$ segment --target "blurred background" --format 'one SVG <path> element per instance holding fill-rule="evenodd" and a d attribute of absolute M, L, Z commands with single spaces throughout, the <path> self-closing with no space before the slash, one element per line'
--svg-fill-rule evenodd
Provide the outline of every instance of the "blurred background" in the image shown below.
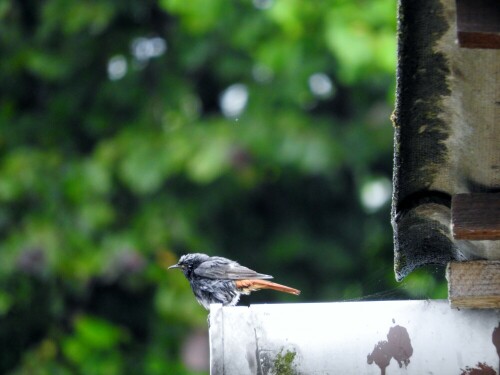
<path fill-rule="evenodd" d="M 414 273 L 401 285 L 394 282 L 390 211 L 393 133 L 389 118 L 394 104 L 396 49 L 396 0 L 318 1 L 282 0 L 45 0 L 0 0 L 0 374 L 206 374 L 208 369 L 207 312 L 197 304 L 181 272 L 164 270 L 186 252 L 201 252 L 229 257 L 251 268 L 275 276 L 276 281 L 303 290 L 300 298 L 265 290 L 242 299 L 241 303 L 319 302 L 382 298 L 444 298 L 447 290 L 439 269 Z"/>

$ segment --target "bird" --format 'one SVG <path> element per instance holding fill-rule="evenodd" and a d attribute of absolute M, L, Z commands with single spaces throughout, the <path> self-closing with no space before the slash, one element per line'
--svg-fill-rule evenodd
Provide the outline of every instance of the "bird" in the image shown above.
<path fill-rule="evenodd" d="M 203 306 L 206 310 L 210 310 L 210 304 L 221 304 L 225 306 L 233 306 L 237 304 L 240 298 L 241 294 L 247 295 L 254 291 L 265 289 L 270 289 L 296 295 L 300 294 L 299 290 L 272 282 L 266 280 L 274 278 L 272 276 L 259 273 L 241 265 L 235 261 L 219 256 L 211 256 L 201 253 L 190 253 L 181 256 L 177 264 L 172 265 L 167 269 L 173 269 L 177 268 L 181 269 L 189 282 L 193 292 L 199 304 Z"/>

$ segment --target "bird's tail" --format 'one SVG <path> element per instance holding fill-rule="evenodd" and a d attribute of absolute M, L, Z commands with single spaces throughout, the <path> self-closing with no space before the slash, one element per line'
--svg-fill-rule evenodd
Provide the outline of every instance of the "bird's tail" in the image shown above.
<path fill-rule="evenodd" d="M 240 290 L 240 292 L 244 294 L 248 294 L 251 292 L 263 289 L 270 289 L 291 294 L 298 295 L 300 294 L 300 290 L 265 280 L 255 279 L 247 279 L 243 280 L 235 280 L 236 287 Z"/>

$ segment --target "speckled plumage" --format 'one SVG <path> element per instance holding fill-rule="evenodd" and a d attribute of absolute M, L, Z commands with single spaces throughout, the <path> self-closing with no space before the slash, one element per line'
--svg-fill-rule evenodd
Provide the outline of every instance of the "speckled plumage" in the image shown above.
<path fill-rule="evenodd" d="M 273 289 L 294 294 L 300 294 L 298 290 L 263 280 L 272 278 L 272 276 L 264 274 L 258 273 L 233 261 L 226 258 L 215 256 L 211 257 L 205 254 L 199 253 L 185 254 L 180 258 L 178 263 L 168 268 L 180 268 L 189 282 L 197 301 L 208 311 L 211 303 L 219 303 L 229 307 L 237 304 L 241 294 L 248 294 L 253 291 L 261 289 Z"/>

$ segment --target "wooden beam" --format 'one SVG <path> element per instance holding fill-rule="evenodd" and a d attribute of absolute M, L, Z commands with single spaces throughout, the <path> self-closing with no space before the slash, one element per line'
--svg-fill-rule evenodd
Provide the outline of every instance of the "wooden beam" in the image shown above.
<path fill-rule="evenodd" d="M 470 308 L 491 309 L 500 308 L 500 261 L 470 261 L 466 262 L 450 262 L 447 268 L 446 275 L 448 282 L 448 296 L 451 306 L 457 308 Z"/>
<path fill-rule="evenodd" d="M 500 49 L 500 2 L 497 0 L 456 0 L 457 10 L 457 34 L 460 47 L 469 48 L 477 48 Z"/>
<path fill-rule="evenodd" d="M 210 350 L 211 374 L 229 375 L 282 374 L 398 374 L 412 375 L 431 374 L 495 374 L 498 369 L 498 359 L 497 350 L 500 350 L 496 334 L 499 330 L 500 310 L 452 310 L 446 300 L 423 300 L 419 301 L 391 301 L 285 304 L 269 304 L 245 306 L 233 306 L 210 305 Z"/>
<path fill-rule="evenodd" d="M 478 240 L 500 240 L 500 193 L 476 193 L 474 194 L 458 194 L 453 196 L 451 204 L 452 222 L 452 228 L 454 239 Z"/>

